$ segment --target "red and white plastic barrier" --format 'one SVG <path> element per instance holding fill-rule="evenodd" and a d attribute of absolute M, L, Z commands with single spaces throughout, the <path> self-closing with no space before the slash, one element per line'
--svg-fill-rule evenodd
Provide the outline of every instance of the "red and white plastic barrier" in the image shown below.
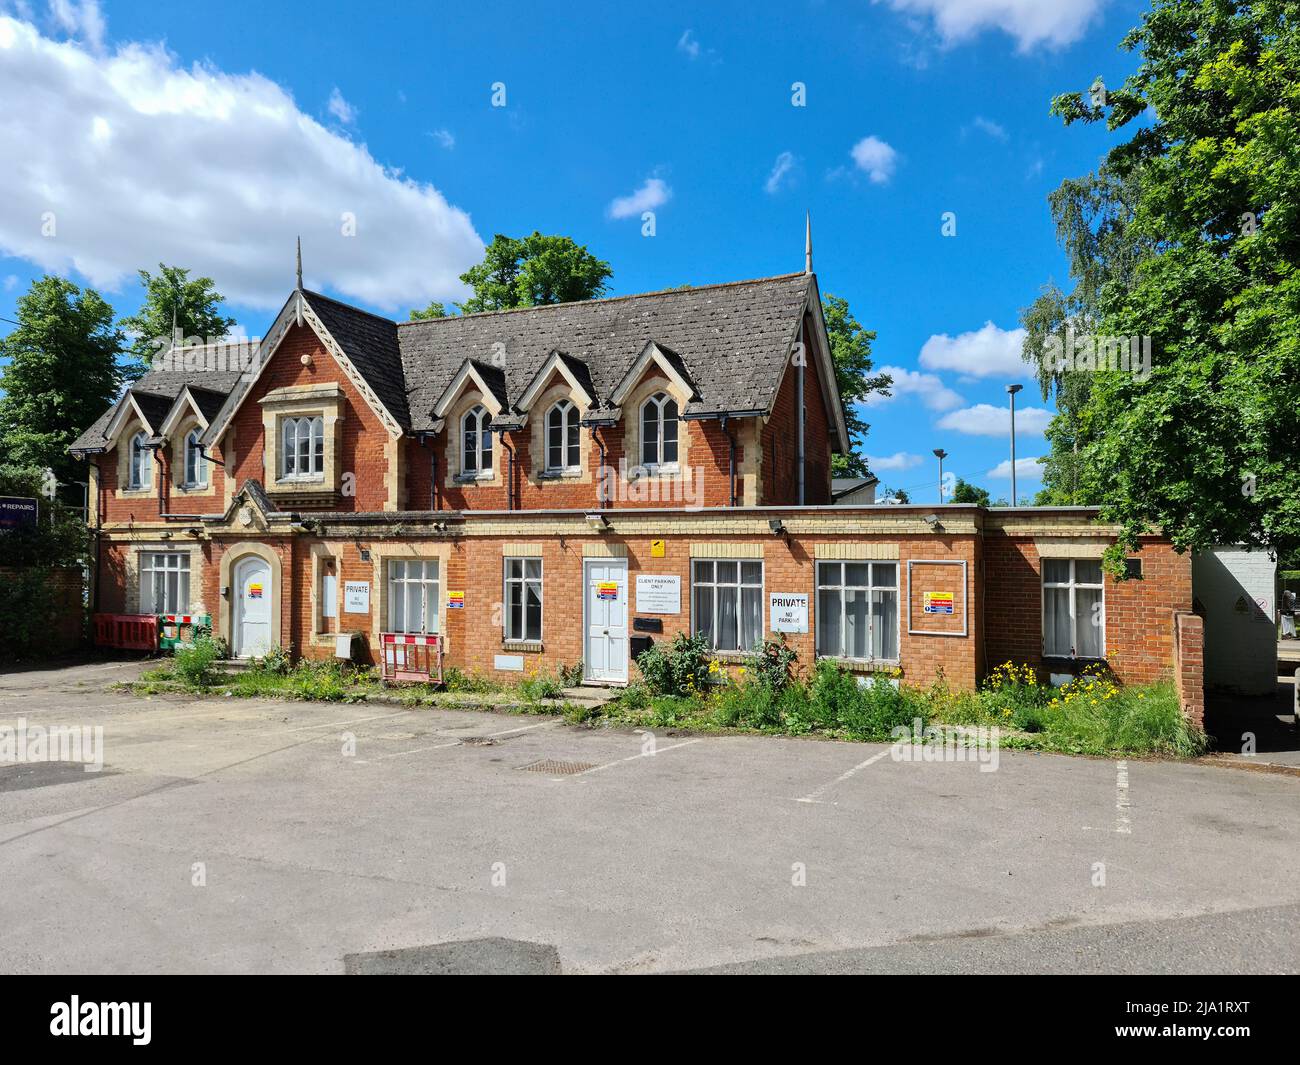
<path fill-rule="evenodd" d="M 443 684 L 444 637 L 436 634 L 380 633 L 381 680 L 385 683 L 416 682 Z"/>

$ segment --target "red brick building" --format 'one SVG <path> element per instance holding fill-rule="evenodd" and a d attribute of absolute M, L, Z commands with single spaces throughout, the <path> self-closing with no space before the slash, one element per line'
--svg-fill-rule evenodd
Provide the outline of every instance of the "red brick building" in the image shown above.
<path fill-rule="evenodd" d="M 991 666 L 1009 659 L 1061 674 L 1102 658 L 1127 682 L 1183 677 L 1195 633 L 1183 622 L 1183 661 L 1175 671 L 1177 617 L 1191 612 L 1191 563 L 1158 537 L 1147 538 L 1132 563 L 1145 579 L 1120 583 L 1101 576 L 1100 555 L 1115 537 L 1087 509 L 831 505 L 831 455 L 849 447 L 814 275 L 797 274 L 723 285 L 399 324 L 298 288 L 258 346 L 175 349 L 78 440 L 73 451 L 90 462 L 99 550 L 96 603 L 101 614 L 206 613 L 237 655 L 256 655 L 278 645 L 310 658 L 332 656 L 340 633 L 358 632 L 373 661 L 383 633 L 437 634 L 451 665 L 501 676 L 582 662 L 589 681 L 618 684 L 635 675 L 635 649 L 680 631 L 704 631 L 724 660 L 783 630 L 805 664 L 829 656 L 860 672 L 898 671 L 906 683 L 973 686 Z"/>

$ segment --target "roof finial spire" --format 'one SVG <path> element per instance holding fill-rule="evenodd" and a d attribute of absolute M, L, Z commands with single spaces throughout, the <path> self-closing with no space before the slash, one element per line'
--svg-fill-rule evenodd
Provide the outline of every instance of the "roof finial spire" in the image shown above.
<path fill-rule="evenodd" d="M 302 264 L 301 239 L 299 235 L 297 239 L 296 274 L 296 289 L 300 292 L 303 288 L 303 275 Z"/>
<path fill-rule="evenodd" d="M 177 307 L 175 303 L 173 304 L 172 325 L 172 348 L 181 346 L 178 332 Z"/>
<path fill-rule="evenodd" d="M 811 228 L 810 212 L 806 212 L 806 219 L 805 260 L 805 275 L 811 275 L 813 271 L 812 264 L 812 251 Z"/>

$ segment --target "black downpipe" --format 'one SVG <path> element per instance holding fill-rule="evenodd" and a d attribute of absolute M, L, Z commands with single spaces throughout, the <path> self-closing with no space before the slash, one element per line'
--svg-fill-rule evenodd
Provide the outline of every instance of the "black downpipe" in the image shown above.
<path fill-rule="evenodd" d="M 592 425 L 590 429 L 591 437 L 599 449 L 600 463 L 597 480 L 598 509 L 605 509 L 607 505 L 604 495 L 604 472 L 606 468 L 606 447 L 602 436 L 597 435 L 597 426 Z"/>
<path fill-rule="evenodd" d="M 507 489 L 507 509 L 511 511 L 515 510 L 514 501 L 515 455 L 514 448 L 506 443 L 506 430 L 500 430 L 499 436 L 502 449 L 506 450 L 509 455 Z"/>
<path fill-rule="evenodd" d="M 729 505 L 735 508 L 735 477 L 736 455 L 736 441 L 729 428 L 727 415 L 723 414 L 720 419 L 722 431 L 727 435 L 729 446 Z"/>

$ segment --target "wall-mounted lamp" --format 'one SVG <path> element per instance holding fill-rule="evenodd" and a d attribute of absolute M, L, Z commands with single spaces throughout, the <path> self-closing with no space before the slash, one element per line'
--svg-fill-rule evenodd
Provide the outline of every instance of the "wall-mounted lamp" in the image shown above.
<path fill-rule="evenodd" d="M 606 516 L 600 513 L 587 513 L 585 516 L 585 521 L 593 530 L 602 532 L 606 531 L 610 528 L 610 524 Z"/>
<path fill-rule="evenodd" d="M 922 519 L 932 530 L 937 530 L 941 528 L 940 522 L 938 516 L 932 513 L 923 516 Z"/>
<path fill-rule="evenodd" d="M 781 518 L 775 518 L 768 521 L 769 530 L 775 535 L 780 536 L 785 536 L 787 531 Z"/>

